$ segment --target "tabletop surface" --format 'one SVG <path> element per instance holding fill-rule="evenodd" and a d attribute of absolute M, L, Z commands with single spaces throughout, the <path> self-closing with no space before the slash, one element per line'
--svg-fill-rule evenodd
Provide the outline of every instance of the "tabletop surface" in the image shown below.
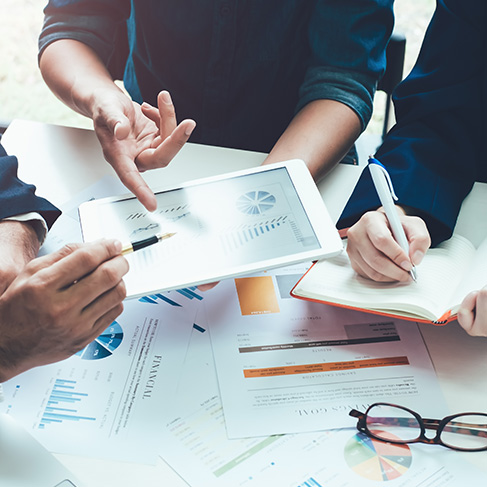
<path fill-rule="evenodd" d="M 59 206 L 105 175 L 115 173 L 104 160 L 97 139 L 92 131 L 18 120 L 14 120 L 2 138 L 2 143 L 8 152 L 19 157 L 19 174 L 22 179 L 37 186 L 37 192 Z M 470 337 L 454 322 L 442 327 L 422 324 L 420 328 L 436 370 L 450 412 L 473 411 L 487 411 L 487 339 Z M 192 179 L 255 166 L 263 161 L 265 154 L 191 144 L 187 144 L 167 168 L 147 172 L 143 176 L 153 188 L 175 185 L 188 179 L 188 173 Z M 93 487 L 110 485 L 125 486 L 143 485 L 176 487 L 188 485 L 160 458 L 156 466 L 135 464 L 84 458 L 70 455 L 55 455 L 86 484 Z M 338 165 L 318 186 L 332 219 L 337 220 L 360 174 L 362 167 Z M 466 459 L 487 471 L 484 453 L 464 455 Z"/>

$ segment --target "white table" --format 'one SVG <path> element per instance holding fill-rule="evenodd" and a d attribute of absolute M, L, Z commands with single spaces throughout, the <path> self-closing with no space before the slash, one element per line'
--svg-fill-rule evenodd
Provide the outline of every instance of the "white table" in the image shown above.
<path fill-rule="evenodd" d="M 106 174 L 115 173 L 104 160 L 97 139 L 92 131 L 16 120 L 9 127 L 1 142 L 9 153 L 17 155 L 20 164 L 19 173 L 22 179 L 37 186 L 39 195 L 44 196 L 57 205 L 61 205 Z M 487 339 L 469 337 L 455 322 L 444 327 L 422 325 L 421 330 L 434 364 L 448 405 L 452 413 L 466 411 L 487 411 Z M 189 174 L 192 179 L 259 165 L 265 159 L 265 154 L 191 144 L 187 144 L 167 168 L 151 171 L 143 175 L 153 188 L 176 184 L 187 179 Z M 83 458 L 67 455 L 56 455 L 62 462 L 90 487 L 125 486 L 166 486 L 177 487 L 186 485 L 161 459 L 156 466 L 151 466 Z M 339 165 L 318 185 L 333 220 L 337 220 L 360 174 L 362 167 Z M 487 471 L 486 453 L 468 454 L 464 457 Z"/>

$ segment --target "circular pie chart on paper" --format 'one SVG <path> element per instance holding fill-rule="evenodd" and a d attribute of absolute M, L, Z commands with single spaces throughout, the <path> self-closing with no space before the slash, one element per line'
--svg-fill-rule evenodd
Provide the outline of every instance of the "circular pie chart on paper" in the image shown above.
<path fill-rule="evenodd" d="M 360 432 L 350 439 L 345 446 L 344 454 L 347 465 L 357 474 L 367 479 L 379 482 L 385 482 L 396 479 L 404 474 L 410 468 L 412 461 L 412 457 L 410 449 L 407 445 L 397 445 L 379 441 L 371 438 Z"/>
<path fill-rule="evenodd" d="M 92 342 L 76 354 L 84 360 L 96 360 L 111 356 L 121 343 L 123 339 L 123 330 L 118 322 L 114 321 L 107 329 Z"/>
<path fill-rule="evenodd" d="M 238 198 L 236 203 L 237 209 L 243 213 L 251 215 L 256 215 L 261 214 L 273 208 L 276 202 L 276 198 L 270 193 L 265 191 L 251 191 L 242 195 Z"/>

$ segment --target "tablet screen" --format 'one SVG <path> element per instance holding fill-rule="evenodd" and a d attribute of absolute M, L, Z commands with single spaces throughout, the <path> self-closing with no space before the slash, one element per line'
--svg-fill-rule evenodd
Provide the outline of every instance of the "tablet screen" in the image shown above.
<path fill-rule="evenodd" d="M 117 238 L 124 242 L 141 240 L 157 233 L 176 232 L 175 236 L 143 250 L 127 255 L 131 267 L 130 278 L 126 283 L 130 295 L 135 291 L 130 284 L 130 279 L 144 280 L 146 285 L 152 289 L 175 288 L 171 281 L 184 282 L 208 282 L 208 277 L 230 274 L 237 268 L 255 263 L 321 248 L 286 167 L 279 167 L 274 169 L 217 180 L 156 193 L 159 208 L 153 213 L 147 212 L 134 197 L 115 201 L 99 201 L 96 207 L 96 215 L 100 235 L 94 235 L 90 231 L 89 240 L 100 237 Z"/>

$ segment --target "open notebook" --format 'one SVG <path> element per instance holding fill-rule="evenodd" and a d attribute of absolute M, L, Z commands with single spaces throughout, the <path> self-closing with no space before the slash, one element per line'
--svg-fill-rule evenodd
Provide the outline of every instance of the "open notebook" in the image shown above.
<path fill-rule="evenodd" d="M 297 284 L 290 293 L 295 297 L 387 315 L 416 321 L 442 324 L 455 319 L 456 313 L 464 297 L 471 291 L 480 289 L 487 284 L 487 184 L 477 182 L 462 206 L 452 238 L 435 248 L 428 251 L 421 265 L 417 267 L 418 278 L 417 282 L 403 283 L 379 283 L 360 277 L 353 271 L 346 253 L 334 258 L 317 262 Z"/>

